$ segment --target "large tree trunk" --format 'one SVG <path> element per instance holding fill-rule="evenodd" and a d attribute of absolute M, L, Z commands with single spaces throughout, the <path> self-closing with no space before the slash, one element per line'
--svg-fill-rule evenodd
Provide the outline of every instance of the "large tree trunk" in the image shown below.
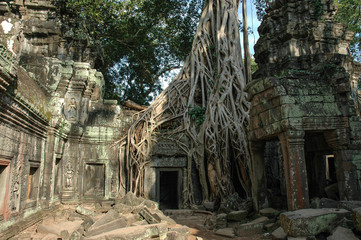
<path fill-rule="evenodd" d="M 188 187 L 184 190 L 183 197 L 185 206 L 194 203 L 192 177 L 192 162 L 197 168 L 202 189 L 203 201 L 218 198 L 224 199 L 235 191 L 234 183 L 242 185 L 244 197 L 249 195 L 249 187 L 248 166 L 249 156 L 245 132 L 248 121 L 248 110 L 249 106 L 244 92 L 245 82 L 245 73 L 241 57 L 237 12 L 238 0 L 209 0 L 204 9 L 193 43 L 191 52 L 178 76 L 170 83 L 169 87 L 160 94 L 147 110 L 141 113 L 136 121 L 129 130 L 127 155 L 128 159 L 127 167 L 129 180 L 128 189 L 139 194 L 143 194 L 143 177 L 144 167 L 151 159 L 152 149 L 159 136 L 170 141 L 176 142 L 188 157 L 187 182 Z"/>

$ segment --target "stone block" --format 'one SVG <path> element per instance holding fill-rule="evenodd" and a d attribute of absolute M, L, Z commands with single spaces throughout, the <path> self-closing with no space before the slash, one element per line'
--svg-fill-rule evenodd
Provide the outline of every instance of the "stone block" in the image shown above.
<path fill-rule="evenodd" d="M 356 237 L 352 231 L 352 230 L 338 226 L 332 234 L 328 238 L 327 236 L 327 240 L 357 240 L 360 239 Z"/>
<path fill-rule="evenodd" d="M 235 237 L 235 234 L 233 229 L 231 228 L 226 228 L 222 229 L 218 229 L 215 233 L 217 235 L 226 237 L 231 238 Z"/>
<path fill-rule="evenodd" d="M 84 240 L 99 240 L 114 239 L 121 240 L 144 239 L 150 239 L 154 238 L 165 239 L 167 234 L 168 230 L 167 224 L 163 223 L 158 223 L 160 224 L 153 224 L 141 226 L 135 226 L 118 229 L 112 230 L 114 231 L 107 232 L 94 236 L 89 237 L 85 237 Z"/>
<path fill-rule="evenodd" d="M 338 204 L 340 204 L 335 200 L 327 198 L 321 198 L 319 202 L 319 208 L 338 208 Z"/>
<path fill-rule="evenodd" d="M 188 238 L 188 237 L 183 235 L 180 233 L 173 231 L 169 231 L 167 234 L 166 240 L 187 240 Z"/>
<path fill-rule="evenodd" d="M 76 208 L 76 212 L 82 215 L 89 216 L 94 216 L 95 214 L 94 212 L 81 206 L 77 206 Z"/>
<path fill-rule="evenodd" d="M 263 233 L 264 224 L 268 223 L 269 221 L 269 219 L 268 218 L 263 216 L 264 217 L 260 217 L 248 223 L 239 225 L 239 226 L 234 227 L 235 234 L 238 236 L 248 236 L 256 234 L 260 234 Z"/>
<path fill-rule="evenodd" d="M 216 217 L 216 228 L 226 228 L 227 226 L 227 214 L 223 213 L 222 214 L 218 214 Z"/>
<path fill-rule="evenodd" d="M 168 228 L 169 231 L 177 232 L 183 235 L 184 236 L 185 236 L 189 235 L 189 227 L 183 225 L 177 224 L 170 226 Z"/>
<path fill-rule="evenodd" d="M 341 219 L 350 215 L 349 211 L 342 209 L 304 209 L 291 212 L 286 212 L 281 214 L 280 217 L 281 226 L 289 236 L 296 237 L 301 237 L 314 236 L 322 232 L 331 232 L 337 225 Z"/>
<path fill-rule="evenodd" d="M 234 231 L 237 236 L 244 237 L 263 233 L 263 223 L 245 223 L 247 224 L 242 224 L 236 227 L 234 227 Z"/>
<path fill-rule="evenodd" d="M 133 222 L 135 223 L 130 224 L 130 226 L 135 226 L 144 225 L 148 225 L 148 222 L 145 220 L 140 220 L 142 221 Z"/>
<path fill-rule="evenodd" d="M 79 214 L 75 212 L 73 213 L 71 213 L 68 218 L 69 221 L 78 221 L 83 220 L 83 219 L 82 215 Z"/>
<path fill-rule="evenodd" d="M 272 232 L 279 227 L 280 227 L 280 226 L 279 222 L 275 222 L 277 223 L 268 223 L 264 225 L 264 230 L 267 232 Z"/>
<path fill-rule="evenodd" d="M 89 237 L 98 235 L 104 233 L 112 231 L 116 229 L 118 229 L 123 228 L 127 226 L 126 222 L 123 218 L 119 218 L 105 224 L 89 229 L 85 234 L 85 236 Z"/>
<path fill-rule="evenodd" d="M 245 210 L 241 210 L 237 211 L 233 211 L 227 214 L 227 220 L 230 221 L 235 221 L 240 222 L 246 219 L 246 218 L 248 214 L 249 213 Z"/>
<path fill-rule="evenodd" d="M 355 208 L 357 209 L 353 209 L 353 222 L 355 227 L 357 231 L 361 232 L 361 208 Z"/>
<path fill-rule="evenodd" d="M 361 208 L 361 201 L 340 201 L 338 204 L 338 208 L 341 208 L 351 211 L 356 208 Z"/>
<path fill-rule="evenodd" d="M 278 228 L 272 232 L 271 237 L 272 235 L 272 240 L 285 240 L 287 239 L 287 235 L 284 231 L 282 227 L 280 227 Z"/>
<path fill-rule="evenodd" d="M 134 207 L 126 205 L 121 203 L 118 203 L 112 208 L 116 211 L 121 214 L 126 214 L 131 213 L 134 209 Z"/>
<path fill-rule="evenodd" d="M 266 208 L 262 209 L 259 211 L 260 215 L 270 218 L 272 218 L 277 217 L 280 213 L 279 211 L 272 208 Z"/>
<path fill-rule="evenodd" d="M 106 214 L 96 221 L 94 223 L 89 229 L 90 232 L 93 229 L 98 228 L 98 227 L 108 223 L 118 218 L 119 216 L 119 215 L 115 210 L 111 209 Z"/>

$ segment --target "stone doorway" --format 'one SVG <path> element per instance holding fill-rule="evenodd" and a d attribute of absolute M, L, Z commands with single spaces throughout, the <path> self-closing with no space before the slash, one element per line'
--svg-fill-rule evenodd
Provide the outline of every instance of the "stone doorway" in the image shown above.
<path fill-rule="evenodd" d="M 321 198 L 326 197 L 331 198 L 335 200 L 339 200 L 338 192 L 338 188 L 336 176 L 336 171 L 334 157 L 332 154 L 332 150 L 327 143 L 323 133 L 313 132 L 306 132 L 305 137 L 305 157 L 306 163 L 307 175 L 309 198 L 311 199 L 316 197 Z"/>
<path fill-rule="evenodd" d="M 0 215 L 4 214 L 6 200 L 7 194 L 8 185 L 9 173 L 9 169 L 10 169 L 9 165 L 9 161 L 5 161 L 0 159 Z"/>
<path fill-rule="evenodd" d="M 29 174 L 28 181 L 27 202 L 34 202 L 37 200 L 37 196 L 39 187 L 40 173 L 40 163 L 36 161 L 30 161 L 29 160 L 30 164 Z"/>
<path fill-rule="evenodd" d="M 87 163 L 85 166 L 84 190 L 84 196 L 87 197 L 96 198 L 105 196 L 105 164 Z"/>
<path fill-rule="evenodd" d="M 179 208 L 180 184 L 181 186 L 180 175 L 180 171 L 178 170 L 164 169 L 159 169 L 158 172 L 158 193 L 159 205 L 160 209 L 175 209 Z"/>

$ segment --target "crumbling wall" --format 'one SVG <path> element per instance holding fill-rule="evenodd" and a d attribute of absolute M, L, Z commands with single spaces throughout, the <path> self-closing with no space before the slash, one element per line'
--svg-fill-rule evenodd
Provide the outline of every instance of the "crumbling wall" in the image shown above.
<path fill-rule="evenodd" d="M 316 163 L 324 161 L 331 155 L 335 158 L 337 198 L 344 200 L 356 200 L 361 198 L 360 191 L 361 122 L 359 116 L 357 87 L 355 83 L 360 77 L 359 64 L 354 62 L 347 52 L 348 44 L 352 39 L 353 33 L 347 30 L 345 26 L 333 20 L 336 10 L 332 2 L 327 0 L 317 1 L 293 1 L 278 0 L 273 2 L 259 29 L 260 38 L 255 47 L 255 56 L 260 70 L 254 74 L 254 80 L 246 86 L 251 101 L 249 135 L 253 154 L 252 171 L 253 197 L 258 208 L 267 204 L 267 187 L 264 167 L 265 142 L 278 138 L 281 144 L 286 185 L 288 208 L 291 210 L 309 207 L 310 194 L 323 197 L 323 189 L 311 188 L 315 185 L 324 186 L 326 179 L 320 179 L 321 175 L 326 176 L 324 172 L 320 175 L 317 171 L 324 168 Z M 311 142 L 320 144 L 319 148 L 312 146 Z"/>
<path fill-rule="evenodd" d="M 94 67 L 97 61 L 96 47 L 86 34 L 74 34 L 74 31 L 82 31 L 82 29 L 74 29 L 66 15 L 61 15 L 59 9 L 63 7 L 62 2 L 45 0 L 31 1 L 16 0 L 12 1 L 0 2 L 0 187 L 0 238 L 5 238 L 40 219 L 39 210 L 53 208 L 60 202 L 75 203 L 86 201 L 102 201 L 124 193 L 124 151 L 115 142 L 124 137 L 128 127 L 133 120 L 134 111 L 120 107 L 116 101 L 103 99 L 104 78 Z"/>

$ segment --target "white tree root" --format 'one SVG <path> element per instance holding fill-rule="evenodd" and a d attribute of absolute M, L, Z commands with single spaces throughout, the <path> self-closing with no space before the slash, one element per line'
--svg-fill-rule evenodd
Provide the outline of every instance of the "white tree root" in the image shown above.
<path fill-rule="evenodd" d="M 192 162 L 196 167 L 199 173 L 199 179 L 202 189 L 203 200 L 224 199 L 235 191 L 234 183 L 240 183 L 243 189 L 244 196 L 249 196 L 250 190 L 250 183 L 248 174 L 249 156 L 246 134 L 246 129 L 248 122 L 248 112 L 249 104 L 246 100 L 246 95 L 243 90 L 245 86 L 245 73 L 241 57 L 237 12 L 239 0 L 209 0 L 202 14 L 193 43 L 191 52 L 179 74 L 173 79 L 168 88 L 164 90 L 148 108 L 140 113 L 136 121 L 131 127 L 128 133 L 127 162 L 128 180 L 128 190 L 143 195 L 144 168 L 147 162 L 151 161 L 152 149 L 159 138 L 165 139 L 177 143 L 178 147 L 183 150 L 188 159 L 187 176 L 187 188 L 183 191 L 184 207 L 194 204 L 192 174 Z M 232 171 L 235 167 L 237 171 Z M 196 111 L 200 112 L 197 116 Z"/>

